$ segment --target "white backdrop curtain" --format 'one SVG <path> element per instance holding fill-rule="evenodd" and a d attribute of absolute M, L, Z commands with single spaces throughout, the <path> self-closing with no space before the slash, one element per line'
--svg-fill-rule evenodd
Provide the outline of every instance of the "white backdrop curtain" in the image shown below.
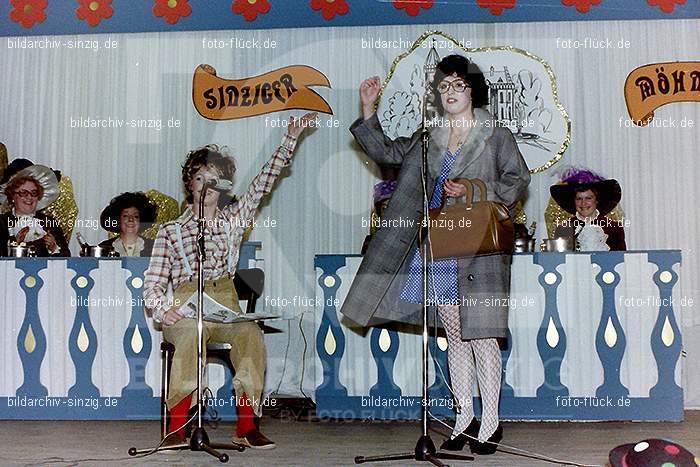
<path fill-rule="evenodd" d="M 700 407 L 700 319 L 697 312 L 700 266 L 696 252 L 700 237 L 700 224 L 696 215 L 700 106 L 690 103 L 669 105 L 657 111 L 657 118 L 692 119 L 694 128 L 627 128 L 619 122 L 628 118 L 621 89 L 628 73 L 635 67 L 654 62 L 698 59 L 699 20 L 667 21 L 583 22 L 442 25 L 249 31 L 183 32 L 49 38 L 62 41 L 78 39 L 100 41 L 100 51 L 70 49 L 32 50 L 9 48 L 11 38 L 1 38 L 0 53 L 5 85 L 0 88 L 0 137 L 13 157 L 25 157 L 61 170 L 73 180 L 81 218 L 96 219 L 111 197 L 124 191 L 154 188 L 181 200 L 180 167 L 188 150 L 210 143 L 227 144 L 237 161 L 236 189 L 241 192 L 277 145 L 284 130 L 270 126 L 268 121 L 286 118 L 288 113 L 224 122 L 210 122 L 198 116 L 191 103 L 191 76 L 198 63 L 210 63 L 225 79 L 252 76 L 289 64 L 306 64 L 325 72 L 334 88 L 317 90 L 331 104 L 340 128 L 322 128 L 308 134 L 300 144 L 292 167 L 260 210 L 258 221 L 275 220 L 275 227 L 257 226 L 250 239 L 262 241 L 266 272 L 266 310 L 280 312 L 291 319 L 286 324 L 293 334 L 270 338 L 271 365 L 287 365 L 279 385 L 281 393 L 300 394 L 314 391 L 314 306 L 273 308 L 271 298 L 314 297 L 314 255 L 321 253 L 358 253 L 367 230 L 360 221 L 369 214 L 377 170 L 354 144 L 347 128 L 359 114 L 357 88 L 361 80 L 372 75 L 386 76 L 393 59 L 404 50 L 362 48 L 362 38 L 413 41 L 426 30 L 441 30 L 476 47 L 511 45 L 532 52 L 549 63 L 557 76 L 559 95 L 573 122 L 572 142 L 562 161 L 547 172 L 533 176 L 526 209 L 529 219 L 539 222 L 538 237 L 543 237 L 543 212 L 549 198 L 548 188 L 557 178 L 555 170 L 565 164 L 582 165 L 619 180 L 623 188 L 623 207 L 632 227 L 626 231 L 629 249 L 683 249 L 681 295 L 693 298 L 697 304 L 681 310 L 686 356 L 683 360 L 687 407 Z M 162 130 L 145 128 L 97 129 L 71 128 L 71 119 L 88 118 L 161 119 Z M 586 38 L 630 41 L 630 49 L 560 49 L 556 38 L 582 40 Z M 228 40 L 232 38 L 276 41 L 275 49 L 210 49 L 202 39 Z M 104 238 L 104 231 L 80 229 L 91 244 Z M 180 128 L 166 128 L 170 118 L 182 121 Z M 117 42 L 117 48 L 103 49 L 107 38 Z M 305 338 L 309 345 L 302 365 Z"/>

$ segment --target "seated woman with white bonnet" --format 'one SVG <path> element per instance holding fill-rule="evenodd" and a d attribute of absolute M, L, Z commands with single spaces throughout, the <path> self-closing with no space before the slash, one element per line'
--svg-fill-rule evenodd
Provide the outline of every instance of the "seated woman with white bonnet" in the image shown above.
<path fill-rule="evenodd" d="M 57 256 L 71 256 L 67 242 L 57 220 L 53 217 L 40 211 L 53 203 L 60 195 L 59 183 L 56 174 L 49 168 L 42 165 L 37 165 L 26 159 L 16 159 L 6 168 L 0 188 L 0 204 L 8 203 L 10 210 L 0 215 L 0 256 L 8 256 L 9 246 L 24 246 L 34 255 L 40 257 Z"/>

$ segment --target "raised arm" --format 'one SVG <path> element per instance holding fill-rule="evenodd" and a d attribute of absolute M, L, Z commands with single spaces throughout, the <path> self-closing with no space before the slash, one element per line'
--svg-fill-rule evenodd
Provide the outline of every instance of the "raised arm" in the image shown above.
<path fill-rule="evenodd" d="M 420 144 L 420 131 L 409 137 L 402 137 L 392 140 L 384 134 L 374 109 L 374 105 L 381 87 L 379 77 L 375 76 L 367 79 L 361 83 L 359 91 L 363 116 L 351 125 L 350 130 L 353 135 L 366 154 L 378 164 L 395 165 L 401 165 L 404 157 L 415 144 Z"/>
<path fill-rule="evenodd" d="M 275 181 L 282 169 L 290 164 L 297 141 L 298 136 L 303 132 L 316 117 L 316 113 L 310 113 L 299 119 L 290 116 L 288 133 L 284 136 L 280 145 L 250 184 L 245 194 L 235 203 L 226 208 L 224 214 L 228 218 L 232 219 L 235 233 L 241 234 L 252 222 L 258 207 L 264 195 L 271 192 Z"/>

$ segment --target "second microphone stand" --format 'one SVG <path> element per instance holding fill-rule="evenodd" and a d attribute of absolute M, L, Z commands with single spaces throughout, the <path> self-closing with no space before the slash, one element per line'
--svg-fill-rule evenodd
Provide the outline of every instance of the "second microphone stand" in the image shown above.
<path fill-rule="evenodd" d="M 197 337 L 198 341 L 197 350 L 197 422 L 192 431 L 189 446 L 192 451 L 203 451 L 217 458 L 222 462 L 226 462 L 230 459 L 227 453 L 219 453 L 216 449 L 244 451 L 245 447 L 235 443 L 211 443 L 202 422 L 202 417 L 204 408 L 202 387 L 204 366 L 206 362 L 204 360 L 203 312 L 204 302 L 204 263 L 206 259 L 205 238 L 205 232 L 204 201 L 210 185 L 205 184 L 200 194 L 197 225 L 198 225 L 197 242 L 198 249 L 197 256 L 198 271 L 197 276 L 198 280 L 197 297 Z"/>

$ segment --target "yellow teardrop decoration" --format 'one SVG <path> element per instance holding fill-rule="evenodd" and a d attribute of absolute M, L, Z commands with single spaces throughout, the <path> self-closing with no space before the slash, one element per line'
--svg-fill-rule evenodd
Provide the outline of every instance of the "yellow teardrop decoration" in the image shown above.
<path fill-rule="evenodd" d="M 334 354 L 336 350 L 336 341 L 334 337 L 330 327 L 329 326 L 324 342 L 324 348 L 326 352 L 329 356 Z"/>
<path fill-rule="evenodd" d="M 546 340 L 548 344 L 551 348 L 555 348 L 559 342 L 559 335 L 557 330 L 554 324 L 552 317 L 550 317 L 548 326 L 546 334 Z"/>
<path fill-rule="evenodd" d="M 84 352 L 88 349 L 89 345 L 89 338 L 85 329 L 84 324 L 81 324 L 81 327 L 78 335 L 77 342 L 78 349 L 82 352 Z"/>
<path fill-rule="evenodd" d="M 380 333 L 379 340 L 378 345 L 379 343 L 380 350 L 383 352 L 387 352 L 389 349 L 391 345 L 391 337 L 387 329 L 382 329 Z"/>
<path fill-rule="evenodd" d="M 132 334 L 131 345 L 132 349 L 136 354 L 140 353 L 143 348 L 143 342 L 141 334 L 138 326 L 135 326 L 133 336 Z"/>
<path fill-rule="evenodd" d="M 674 333 L 669 321 L 668 316 L 666 316 L 662 329 L 661 338 L 665 346 L 669 347 L 673 344 L 674 340 Z"/>
<path fill-rule="evenodd" d="M 604 334 L 604 340 L 607 346 L 611 348 L 615 346 L 618 336 L 610 316 L 609 316 Z"/>
<path fill-rule="evenodd" d="M 24 341 L 24 347 L 27 353 L 31 353 L 35 350 L 36 346 L 36 341 L 34 333 L 33 335 L 33 330 L 31 325 L 29 325 Z"/>

